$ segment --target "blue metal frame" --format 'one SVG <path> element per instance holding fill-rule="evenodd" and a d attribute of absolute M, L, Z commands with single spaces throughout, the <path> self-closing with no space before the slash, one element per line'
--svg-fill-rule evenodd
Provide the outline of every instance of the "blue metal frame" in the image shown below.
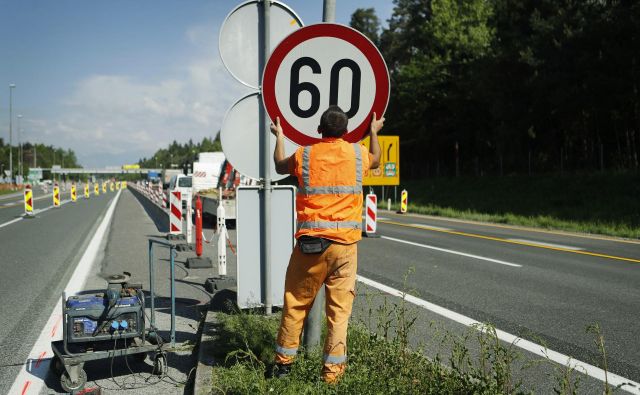
<path fill-rule="evenodd" d="M 150 326 L 155 329 L 155 294 L 154 290 L 155 286 L 154 263 L 153 245 L 156 244 L 166 247 L 170 249 L 170 279 L 171 291 L 170 295 L 171 303 L 171 328 L 170 335 L 171 347 L 175 347 L 175 263 L 174 259 L 176 254 L 175 245 L 165 241 L 156 239 L 149 239 L 149 262 L 150 284 L 151 308 L 151 321 Z"/>

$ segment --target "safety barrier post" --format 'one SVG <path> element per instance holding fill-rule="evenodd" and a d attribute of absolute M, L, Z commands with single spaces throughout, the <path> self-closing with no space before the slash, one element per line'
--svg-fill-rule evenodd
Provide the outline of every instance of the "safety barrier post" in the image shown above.
<path fill-rule="evenodd" d="M 406 190 L 402 190 L 401 195 L 401 202 L 400 211 L 399 213 L 403 214 L 407 212 L 408 200 L 408 193 Z"/>
<path fill-rule="evenodd" d="M 169 221 L 170 229 L 169 233 L 170 239 L 176 238 L 182 234 L 182 213 L 181 192 L 177 190 L 170 191 L 170 206 Z"/>
<path fill-rule="evenodd" d="M 191 193 L 189 193 L 184 195 L 186 202 L 186 231 L 185 233 L 187 244 L 191 244 L 193 239 L 192 234 L 193 233 L 192 228 L 192 204 Z"/>
<path fill-rule="evenodd" d="M 111 192 L 114 192 L 114 182 L 110 182 L 109 188 Z"/>
<path fill-rule="evenodd" d="M 77 193 L 76 186 L 75 182 L 71 184 L 71 192 L 70 190 L 71 197 L 71 201 L 75 203 L 77 200 Z"/>
<path fill-rule="evenodd" d="M 84 198 L 86 199 L 90 199 L 89 182 L 87 181 L 84 186 Z"/>
<path fill-rule="evenodd" d="M 208 268 L 212 267 L 212 263 L 210 259 L 202 256 L 203 251 L 203 247 L 202 243 L 203 239 L 202 222 L 202 202 L 198 194 L 195 201 L 195 247 L 196 257 L 192 257 L 188 258 L 186 264 L 188 268 Z"/>
<path fill-rule="evenodd" d="M 377 229 L 377 195 L 371 193 L 366 195 L 365 220 L 365 235 L 368 237 L 380 237 L 375 234 Z"/>
<path fill-rule="evenodd" d="M 222 190 L 220 190 L 219 197 L 219 204 L 217 208 L 217 220 L 218 242 L 218 276 L 227 276 L 226 253 L 226 242 L 228 235 L 226 227 L 226 215 L 225 210 L 223 206 L 222 199 Z"/>
<path fill-rule="evenodd" d="M 26 184 L 25 186 L 24 193 L 25 215 L 26 218 L 31 218 L 34 216 L 33 209 L 33 193 L 32 188 L 30 184 Z"/>
<path fill-rule="evenodd" d="M 57 208 L 58 207 L 60 207 L 60 189 L 57 182 L 56 184 L 55 182 L 53 189 L 53 206 Z"/>

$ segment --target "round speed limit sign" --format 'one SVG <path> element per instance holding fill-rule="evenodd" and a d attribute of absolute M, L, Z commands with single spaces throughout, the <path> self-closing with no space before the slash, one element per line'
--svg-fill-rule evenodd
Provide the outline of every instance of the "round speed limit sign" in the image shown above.
<path fill-rule="evenodd" d="M 350 142 L 356 142 L 362 139 L 368 130 L 373 112 L 380 118 L 386 109 L 389 97 L 389 75 L 384 59 L 373 43 L 365 36 L 352 28 L 336 24 L 322 23 L 301 28 L 287 36 L 273 51 L 264 69 L 262 87 L 264 105 L 270 117 L 274 121 L 279 115 L 285 136 L 296 144 L 309 145 L 318 141 L 321 137 L 317 131 L 321 114 L 331 105 L 339 105 L 349 117 L 348 132 L 343 138 Z"/>

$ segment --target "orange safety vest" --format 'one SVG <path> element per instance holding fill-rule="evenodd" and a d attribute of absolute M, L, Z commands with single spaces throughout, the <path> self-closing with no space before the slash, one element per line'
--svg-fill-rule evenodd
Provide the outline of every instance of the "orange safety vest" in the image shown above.
<path fill-rule="evenodd" d="M 362 189 L 363 169 L 369 167 L 369 157 L 365 147 L 355 143 L 349 143 L 341 139 L 325 138 L 319 143 L 299 148 L 294 155 L 293 174 L 298 178 L 299 188 L 296 198 L 297 222 L 296 238 L 305 235 L 325 238 L 344 244 L 350 244 L 361 240 L 363 198 Z"/>

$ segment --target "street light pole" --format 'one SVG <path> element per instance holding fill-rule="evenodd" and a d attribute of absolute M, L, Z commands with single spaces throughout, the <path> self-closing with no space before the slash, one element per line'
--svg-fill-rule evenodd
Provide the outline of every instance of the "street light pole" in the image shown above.
<path fill-rule="evenodd" d="M 10 173 L 9 178 L 10 176 L 10 183 L 13 184 L 13 173 L 12 152 L 12 95 L 13 89 L 17 86 L 14 84 L 9 84 L 10 98 L 10 117 L 9 122 L 10 140 L 9 149 L 10 153 L 9 157 Z"/>
<path fill-rule="evenodd" d="M 18 176 L 22 177 L 23 175 L 23 159 L 22 154 L 21 127 L 21 120 L 23 116 L 19 113 L 17 116 L 17 121 L 18 121 L 17 125 L 18 141 L 19 148 L 18 157 L 19 162 L 18 163 Z"/>

